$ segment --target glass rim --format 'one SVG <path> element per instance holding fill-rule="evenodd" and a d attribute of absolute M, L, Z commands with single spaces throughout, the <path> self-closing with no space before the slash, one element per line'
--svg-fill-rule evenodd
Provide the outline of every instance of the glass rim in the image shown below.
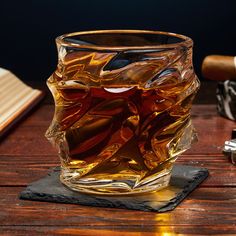
<path fill-rule="evenodd" d="M 60 45 L 61 46 L 72 47 L 89 49 L 98 50 L 109 50 L 113 51 L 114 50 L 129 50 L 138 49 L 142 50 L 143 49 L 157 49 L 174 48 L 178 48 L 183 46 L 188 47 L 194 46 L 193 45 L 193 41 L 190 37 L 180 34 L 169 32 L 162 31 L 148 30 L 131 30 L 127 29 L 123 30 L 119 30 L 115 29 L 117 30 L 99 30 L 83 31 L 79 31 L 71 33 L 67 33 L 56 37 L 56 43 Z M 161 35 L 174 37 L 182 40 L 182 41 L 175 43 L 161 44 L 153 45 L 131 46 L 106 46 L 81 44 L 72 42 L 65 41 L 65 38 L 82 35 L 86 35 L 107 34 L 105 33 L 115 34 L 122 33 L 131 34 L 136 34 L 140 33 Z"/>

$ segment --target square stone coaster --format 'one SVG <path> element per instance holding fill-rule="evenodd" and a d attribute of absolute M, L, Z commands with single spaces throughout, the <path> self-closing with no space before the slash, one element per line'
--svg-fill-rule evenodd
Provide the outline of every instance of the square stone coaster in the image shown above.
<path fill-rule="evenodd" d="M 173 209 L 192 191 L 208 176 L 208 169 L 182 165 L 175 165 L 172 171 L 172 176 L 168 187 L 156 192 L 142 194 L 121 196 L 109 196 L 86 194 L 73 191 L 63 185 L 59 180 L 60 168 L 56 168 L 50 172 L 47 176 L 37 181 L 32 183 L 24 190 L 20 194 L 20 199 L 40 201 L 63 203 L 79 204 L 83 205 L 101 207 L 123 208 L 135 210 L 165 212 Z"/>

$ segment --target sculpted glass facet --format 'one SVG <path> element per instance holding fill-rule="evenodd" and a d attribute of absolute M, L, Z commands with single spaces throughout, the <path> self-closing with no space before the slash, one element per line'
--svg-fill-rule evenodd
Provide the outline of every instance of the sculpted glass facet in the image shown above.
<path fill-rule="evenodd" d="M 152 31 L 125 30 L 101 31 L 81 32 L 64 35 L 56 39 L 58 50 L 58 65 L 56 70 L 48 80 L 47 84 L 53 95 L 55 103 L 55 113 L 51 124 L 45 136 L 57 147 L 61 161 L 61 181 L 70 188 L 77 191 L 100 194 L 126 194 L 139 193 L 157 190 L 168 185 L 172 167 L 177 156 L 189 148 L 191 143 L 195 138 L 195 132 L 191 124 L 190 111 L 193 99 L 199 86 L 199 82 L 194 72 L 192 64 L 192 40 L 186 36 L 169 33 Z"/>

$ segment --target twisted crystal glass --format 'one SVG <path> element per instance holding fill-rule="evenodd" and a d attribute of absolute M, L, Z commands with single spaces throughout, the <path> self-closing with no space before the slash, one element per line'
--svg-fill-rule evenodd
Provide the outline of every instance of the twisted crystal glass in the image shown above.
<path fill-rule="evenodd" d="M 195 136 L 190 117 L 190 111 L 193 99 L 199 86 L 199 82 L 194 72 L 192 62 L 192 40 L 186 36 L 163 32 L 136 30 L 107 30 L 101 31 L 80 32 L 62 35 L 56 39 L 58 51 L 58 65 L 56 70 L 46 82 L 53 95 L 55 103 L 55 113 L 51 124 L 46 133 L 46 137 L 58 148 L 61 165 L 60 181 L 70 188 L 77 191 L 100 194 L 129 194 L 146 192 L 160 189 L 168 185 L 171 174 L 172 167 L 178 155 L 188 149 Z"/>

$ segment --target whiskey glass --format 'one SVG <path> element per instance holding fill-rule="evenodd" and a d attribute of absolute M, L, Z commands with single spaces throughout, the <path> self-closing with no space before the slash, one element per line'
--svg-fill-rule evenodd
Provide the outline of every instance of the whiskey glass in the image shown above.
<path fill-rule="evenodd" d="M 192 141 L 196 140 L 196 134 L 191 122 L 190 113 L 192 102 L 199 87 L 199 81 L 195 74 L 192 63 L 192 53 L 193 41 L 188 37 L 173 33 L 143 30 L 104 30 L 98 31 L 77 32 L 63 35 L 56 38 L 58 53 L 58 67 L 46 82 L 53 96 L 55 103 L 55 112 L 51 124 L 46 133 L 46 137 L 57 148 L 61 162 L 61 170 L 60 179 L 63 184 L 73 190 L 86 193 L 114 195 L 134 194 L 155 191 L 168 186 L 173 165 L 178 155 L 189 149 Z"/>

